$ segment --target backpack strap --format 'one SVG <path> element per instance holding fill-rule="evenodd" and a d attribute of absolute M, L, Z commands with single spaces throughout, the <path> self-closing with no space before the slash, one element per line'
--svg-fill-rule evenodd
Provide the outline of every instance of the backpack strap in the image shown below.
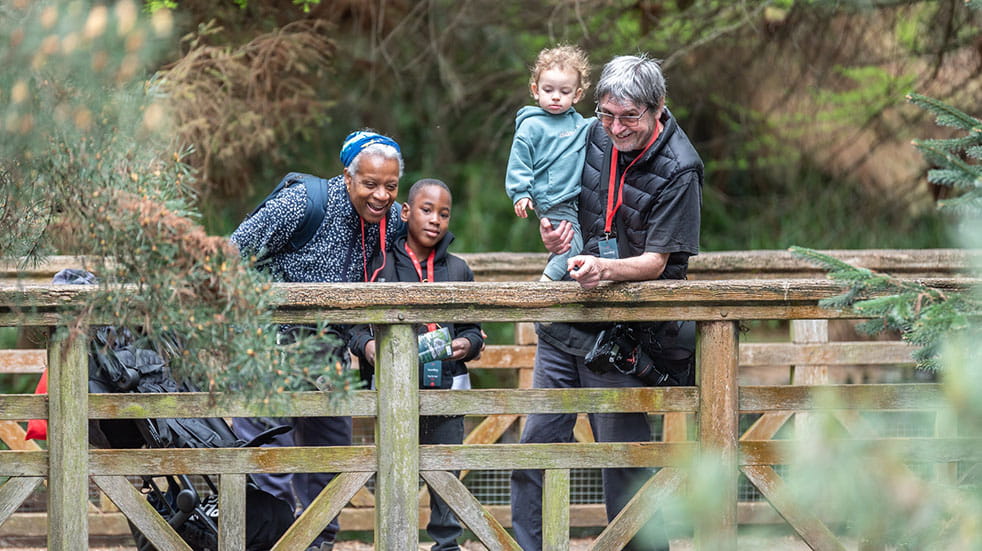
<path fill-rule="evenodd" d="M 295 184 L 302 184 L 305 189 L 307 198 L 305 211 L 300 223 L 291 235 L 284 247 L 285 252 L 295 252 L 307 244 L 314 236 L 325 218 L 328 198 L 328 183 L 325 179 L 303 173 L 291 172 L 284 177 L 266 198 L 262 200 L 247 218 L 252 216 L 283 190 Z"/>
<path fill-rule="evenodd" d="M 305 187 L 307 198 L 307 203 L 304 215 L 300 224 L 291 236 L 287 246 L 291 253 L 299 250 L 311 240 L 320 227 L 326 215 L 328 196 L 328 189 L 327 180 L 309 175 L 303 175 L 301 182 Z"/>

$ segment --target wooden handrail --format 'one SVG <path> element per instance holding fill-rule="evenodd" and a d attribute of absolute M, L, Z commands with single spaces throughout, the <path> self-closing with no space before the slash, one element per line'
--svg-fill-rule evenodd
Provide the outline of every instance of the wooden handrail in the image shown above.
<path fill-rule="evenodd" d="M 445 322 L 461 319 L 482 322 L 562 321 L 571 322 L 605 322 L 623 320 L 694 320 L 815 319 L 856 318 L 856 314 L 846 311 L 828 310 L 817 305 L 820 300 L 841 294 L 844 289 L 840 284 L 827 280 L 796 279 L 792 280 L 729 280 L 695 281 L 662 280 L 646 282 L 602 283 L 598 288 L 586 291 L 573 282 L 437 283 L 379 283 L 368 285 L 357 283 L 332 283 L 312 284 L 282 283 L 271 285 L 275 304 L 274 321 L 282 323 L 313 323 L 326 318 L 335 323 L 362 323 L 367 319 L 382 324 Z M 0 287 L 0 325 L 57 325 L 59 311 L 67 311 L 83 302 L 85 296 L 98 291 L 94 286 L 50 285 L 24 287 L 2 283 Z M 947 291 L 964 291 L 977 284 L 977 280 L 966 278 L 922 279 L 927 286 Z M 95 317 L 90 324 L 111 324 L 114 320 Z"/>
<path fill-rule="evenodd" d="M 452 495 L 455 505 L 474 505 L 440 470 L 545 468 L 551 537 L 569 532 L 568 468 L 582 467 L 665 466 L 632 503 L 649 503 L 683 486 L 685 470 L 697 454 L 717 456 L 728 473 L 720 488 L 725 508 L 697 527 L 697 544 L 703 548 L 735 549 L 738 514 L 735 491 L 738 469 L 760 485 L 779 481 L 770 466 L 793 460 L 787 444 L 769 439 L 794 411 L 824 411 L 847 419 L 852 410 L 929 410 L 939 406 L 943 388 L 935 384 L 739 386 L 736 367 L 788 362 L 797 365 L 842 363 L 859 359 L 885 364 L 884 359 L 910 360 L 898 345 L 808 342 L 746 345 L 739 342 L 739 323 L 746 320 L 852 319 L 856 315 L 822 309 L 817 302 L 843 291 L 837 283 L 808 277 L 747 280 L 704 279 L 608 284 L 587 292 L 574 283 L 521 282 L 434 284 L 274 284 L 277 322 L 305 322 L 323 318 L 342 323 L 371 321 L 380 324 L 379 391 L 357 391 L 349 402 L 332 404 L 319 392 L 299 393 L 276 411 L 233 397 L 213 403 L 206 394 L 85 394 L 86 361 L 78 342 L 53 340 L 48 352 L 53 390 L 50 396 L 0 395 L 0 421 L 50 417 L 52 438 L 50 451 L 0 451 L 0 476 L 12 476 L 13 486 L 0 486 L 0 499 L 20 498 L 43 477 L 50 478 L 49 532 L 69 528 L 49 541 L 53 549 L 85 548 L 85 513 L 78 496 L 89 475 L 121 503 L 141 504 L 139 496 L 118 477 L 129 473 L 216 472 L 231 489 L 231 507 L 242 502 L 243 473 L 330 470 L 345 473 L 323 505 L 339 508 L 373 471 L 377 473 L 376 541 L 384 548 L 414 543 L 418 533 L 417 472 Z M 417 391 L 411 322 L 460 320 L 513 322 L 691 319 L 700 321 L 700 386 L 675 388 L 531 390 Z M 328 448 L 153 450 L 88 450 L 82 435 L 86 419 L 267 415 L 376 415 L 379 430 L 377 445 Z M 696 440 L 631 443 L 509 444 L 419 447 L 412 438 L 420 415 L 502 415 L 509 418 L 525 413 L 654 411 L 674 415 L 696 414 L 700 419 Z M 81 286 L 30 285 L 0 278 L 0 325 L 57 325 L 95 289 Z M 982 447 L 976 438 L 882 439 L 861 435 L 874 448 L 882 441 L 915 461 L 947 463 L 980 459 Z M 835 539 L 812 514 L 780 499 L 775 505 L 792 513 L 789 521 L 810 546 Z M 957 271 L 933 270 L 924 282 L 939 289 L 961 291 L 977 284 L 977 279 L 946 277 Z M 622 541 L 624 527 L 645 517 L 636 504 L 628 507 L 601 540 Z M 737 415 L 760 412 L 770 423 L 754 432 L 755 438 L 740 439 Z M 491 516 L 468 515 L 486 537 L 510 538 Z M 516 353 L 523 368 L 529 364 L 528 347 L 501 347 L 496 361 Z M 726 261 L 749 270 L 751 253 L 742 258 L 717 256 L 719 274 L 726 274 Z M 300 520 L 283 541 L 298 544 L 311 529 Z M 224 541 L 241 541 L 243 527 L 235 523 L 221 528 Z M 900 265 L 906 258 L 897 252 L 877 257 Z M 16 507 L 0 502 L 0 523 Z M 170 538 L 165 525 L 159 528 L 162 539 Z M 105 319 L 91 319 L 92 324 L 113 323 Z"/>
<path fill-rule="evenodd" d="M 746 251 L 704 252 L 691 258 L 688 271 L 690 279 L 739 279 L 824 278 L 825 270 L 784 250 L 756 250 Z M 938 277 L 963 275 L 969 272 L 982 256 L 982 251 L 958 249 L 935 249 L 885 250 L 866 249 L 862 250 L 826 250 L 820 251 L 853 265 L 905 277 Z M 546 253 L 489 252 L 485 253 L 460 253 L 472 268 L 478 281 L 530 281 L 538 278 L 548 258 Z M 49 283 L 56 272 L 64 268 L 90 268 L 99 264 L 95 258 L 80 256 L 52 256 L 35 265 L 24 259 L 0 257 L 0 279 L 20 279 L 27 284 Z"/>

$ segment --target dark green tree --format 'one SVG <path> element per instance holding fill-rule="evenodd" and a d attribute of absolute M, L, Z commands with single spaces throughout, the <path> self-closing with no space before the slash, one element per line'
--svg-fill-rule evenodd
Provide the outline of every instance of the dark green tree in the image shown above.
<path fill-rule="evenodd" d="M 0 2 L 0 119 L 5 138 L 0 142 L 0 255 L 22 257 L 27 264 L 53 251 L 87 256 L 90 270 L 101 279 L 98 291 L 89 295 L 79 311 L 67 314 L 63 323 L 72 328 L 85 326 L 93 319 L 110 319 L 116 325 L 141 328 L 146 340 L 170 352 L 177 373 L 209 391 L 233 391 L 260 398 L 277 396 L 286 391 L 310 388 L 309 384 L 323 376 L 341 389 L 349 380 L 339 375 L 335 359 L 314 360 L 312 354 L 320 344 L 317 338 L 305 339 L 290 347 L 275 347 L 275 326 L 270 323 L 271 286 L 267 277 L 251 269 L 224 237 L 209 236 L 198 221 L 195 174 L 183 160 L 191 150 L 180 146 L 173 134 L 166 87 L 152 77 L 154 65 L 172 37 L 173 22 L 167 9 L 146 15 L 133 0 L 123 0 L 111 7 L 98 2 Z"/>
<path fill-rule="evenodd" d="M 941 354 L 946 338 L 964 342 L 979 342 L 966 337 L 977 336 L 982 328 L 982 301 L 977 291 L 945 293 L 916 281 L 904 280 L 870 270 L 853 266 L 811 249 L 792 247 L 794 254 L 815 262 L 830 270 L 829 277 L 848 285 L 848 290 L 844 294 L 822 301 L 823 305 L 832 308 L 848 308 L 872 319 L 860 325 L 859 329 L 874 333 L 883 330 L 898 330 L 906 341 L 921 348 L 915 354 L 919 366 L 935 370 L 943 366 Z M 948 190 L 950 197 L 938 203 L 941 210 L 955 216 L 961 225 L 961 232 L 969 240 L 975 235 L 982 210 L 982 121 L 936 99 L 911 93 L 908 100 L 934 114 L 937 125 L 957 129 L 958 136 L 914 141 L 913 145 L 936 167 L 927 172 L 929 181 Z M 975 345 L 966 359 L 977 366 L 982 354 Z"/>

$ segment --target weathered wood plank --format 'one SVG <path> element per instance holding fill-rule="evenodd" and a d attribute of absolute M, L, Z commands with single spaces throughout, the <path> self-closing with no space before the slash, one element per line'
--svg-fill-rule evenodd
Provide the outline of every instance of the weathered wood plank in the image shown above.
<path fill-rule="evenodd" d="M 48 451 L 14 451 L 0 450 L 0 476 L 32 476 L 47 477 L 48 471 Z"/>
<path fill-rule="evenodd" d="M 47 367 L 47 354 L 46 350 L 40 350 L 22 349 L 20 350 L 0 350 L 0 372 L 14 374 L 39 374 Z"/>
<path fill-rule="evenodd" d="M 0 439 L 10 450 L 29 451 L 36 451 L 41 449 L 35 441 L 26 439 L 26 430 L 17 423 L 10 421 L 0 421 Z M 0 402 L 0 409 L 2 409 L 2 402 Z"/>
<path fill-rule="evenodd" d="M 464 439 L 463 444 L 467 445 L 478 444 L 493 444 L 498 441 L 508 428 L 519 419 L 519 415 L 494 415 L 484 418 Z M 460 475 L 461 479 L 465 477 L 468 471 L 462 471 Z"/>
<path fill-rule="evenodd" d="M 216 474 L 262 472 L 310 472 L 312 465 L 329 465 L 334 472 L 348 471 L 361 472 L 376 470 L 375 448 L 371 446 L 353 446 L 349 447 L 289 447 L 168 449 L 165 455 L 154 449 L 126 450 L 112 450 L 94 449 L 89 452 L 92 473 L 109 475 L 160 474 Z"/>
<path fill-rule="evenodd" d="M 17 513 L 12 514 L 5 524 L 0 525 L 0 537 L 44 537 L 47 532 L 47 515 L 43 512 Z M 125 536 L 130 532 L 125 517 L 121 512 L 103 512 L 95 513 L 90 511 L 89 516 L 90 534 L 114 537 Z M 738 506 L 738 517 L 740 524 L 752 524 L 759 525 L 783 523 L 784 521 L 767 501 L 760 502 L 741 502 Z M 571 527 L 595 527 L 607 525 L 605 507 L 601 504 L 572 504 L 570 508 Z M 374 527 L 374 508 L 345 507 L 340 514 L 340 521 L 345 530 L 362 531 L 371 531 Z M 504 527 L 511 526 L 509 505 L 488 505 L 483 506 L 494 519 Z M 419 528 L 424 529 L 428 520 L 428 510 L 421 510 Z M 830 523 L 843 522 L 843 518 L 823 517 L 823 521 Z"/>
<path fill-rule="evenodd" d="M 199 393 L 148 393 L 90 394 L 89 416 L 93 419 L 126 418 L 211 417 L 250 417 L 265 416 L 274 417 L 347 415 L 352 416 L 374 416 L 377 410 L 375 391 L 360 390 L 351 392 L 349 400 L 328 401 L 328 393 L 317 391 L 291 393 L 281 405 L 275 408 L 256 403 L 238 395 L 230 395 Z"/>
<path fill-rule="evenodd" d="M 467 363 L 469 369 L 524 368 L 530 368 L 534 367 L 535 346 L 525 345 L 487 345 L 478 359 L 472 360 Z"/>
<path fill-rule="evenodd" d="M 577 442 L 586 443 L 595 442 L 593 431 L 587 414 L 578 414 L 573 430 L 574 441 Z"/>
<path fill-rule="evenodd" d="M 823 344 L 828 343 L 828 320 L 821 319 L 819 320 L 794 320 L 790 322 L 791 337 L 794 344 Z M 796 364 L 791 366 L 791 385 L 823 385 L 829 382 L 828 365 Z M 799 412 L 794 418 L 796 438 L 809 438 L 819 433 L 818 418 L 814 414 L 807 412 Z"/>
<path fill-rule="evenodd" d="M 888 450 L 890 456 L 909 463 L 944 463 L 962 461 L 982 461 L 982 438 L 876 438 L 850 439 L 857 449 L 867 449 Z M 756 441 L 740 441 L 740 465 L 772 465 L 791 464 L 795 463 L 794 448 L 790 441 L 780 440 Z"/>
<path fill-rule="evenodd" d="M 917 348 L 900 341 L 860 341 L 856 342 L 833 342 L 822 345 L 815 344 L 771 343 L 746 343 L 741 345 L 740 356 L 740 367 L 774 366 L 798 364 L 851 365 L 888 365 L 913 363 L 912 354 Z M 478 359 L 467 362 L 470 369 L 524 369 L 533 367 L 535 347 L 527 345 L 488 345 Z M 7 373 L 40 374 L 46 366 L 46 352 L 42 350 L 0 350 L 0 372 Z"/>
<path fill-rule="evenodd" d="M 339 514 L 344 506 L 368 481 L 374 473 L 370 472 L 350 472 L 337 474 L 331 481 L 310 504 L 270 551 L 287 551 L 307 548 L 330 521 Z"/>
<path fill-rule="evenodd" d="M 376 437 L 378 469 L 376 480 L 376 499 L 378 504 L 376 520 L 376 546 L 380 549 L 415 549 L 419 546 L 417 525 L 419 512 L 417 493 L 420 461 L 417 451 L 419 444 L 419 408 L 417 338 L 411 325 L 379 326 L 377 336 L 378 347 L 376 378 L 379 404 L 376 427 Z"/>
<path fill-rule="evenodd" d="M 703 252 L 689 260 L 689 279 L 723 278 L 728 279 L 752 279 L 783 277 L 826 277 L 826 271 L 807 260 L 801 259 L 783 250 L 768 250 Z M 975 250 L 955 249 L 865 249 L 861 250 L 827 250 L 823 252 L 853 265 L 907 277 L 922 277 L 944 273 L 967 273 L 981 253 Z M 538 278 L 548 258 L 548 253 L 487 252 L 483 253 L 457 253 L 468 262 L 478 281 L 526 281 Z M 103 262 L 100 258 L 75 256 L 51 256 L 43 258 L 38 264 L 25 264 L 23 258 L 0 257 L 0 279 L 19 279 L 24 283 L 48 284 L 56 272 L 64 268 L 80 268 L 92 270 Z"/>
<path fill-rule="evenodd" d="M 935 418 L 935 436 L 948 438 L 957 437 L 959 430 L 959 417 L 954 408 L 947 408 L 937 411 Z M 950 463 L 948 464 L 940 464 L 935 466 L 935 479 L 937 483 L 948 486 L 953 487 L 958 484 L 958 473 L 959 469 L 957 463 Z"/>
<path fill-rule="evenodd" d="M 491 512 L 480 504 L 458 478 L 452 473 L 445 471 L 421 471 L 421 475 L 429 486 L 449 505 L 463 525 L 467 527 L 490 551 L 521 551 L 520 547 Z"/>
<path fill-rule="evenodd" d="M 802 539 L 813 549 L 817 551 L 845 551 L 845 547 L 824 523 L 808 511 L 802 508 L 790 495 L 785 485 L 773 468 L 766 466 L 745 466 L 740 469 L 751 483 L 764 495 L 777 511 L 795 530 Z"/>
<path fill-rule="evenodd" d="M 452 445 L 434 445 L 420 446 L 420 470 L 465 470 L 598 468 L 649 467 L 673 466 L 680 467 L 687 465 L 697 448 L 697 444 L 692 441 L 676 443 L 651 442 L 617 443 L 588 443 L 508 444 L 458 446 Z"/>
<path fill-rule="evenodd" d="M 688 439 L 689 413 L 675 412 L 669 412 L 664 414 L 663 425 L 663 440 L 667 442 L 680 441 L 684 441 Z"/>
<path fill-rule="evenodd" d="M 491 415 L 482 420 L 465 438 L 463 444 L 492 444 L 498 441 L 498 440 L 518 418 L 520 416 L 513 414 L 507 415 Z"/>
<path fill-rule="evenodd" d="M 543 473 L 542 516 L 542 527 L 543 551 L 569 551 L 569 521 L 570 473 L 569 469 L 545 469 Z"/>
<path fill-rule="evenodd" d="M 792 416 L 793 412 L 766 412 L 759 418 L 741 435 L 740 440 L 769 440 L 777 433 Z"/>
<path fill-rule="evenodd" d="M 43 395 L 26 394 L 22 395 L 11 394 L 9 395 L 4 394 L 0 394 L 0 419 L 13 421 L 17 420 L 40 419 L 46 419 L 48 416 L 48 395 Z"/>
<path fill-rule="evenodd" d="M 230 473 L 219 476 L 219 518 L 218 551 L 240 551 L 246 548 L 246 474 Z"/>
<path fill-rule="evenodd" d="M 582 413 L 696 411 L 697 405 L 698 389 L 694 387 L 645 387 L 641 388 L 628 388 L 524 389 L 519 392 L 512 390 L 420 390 L 420 415 L 488 415 L 498 413 L 512 414 L 523 413 Z"/>
<path fill-rule="evenodd" d="M 510 389 L 451 391 L 426 390 L 420 392 L 420 415 L 477 415 L 555 412 L 672 411 L 695 411 L 698 392 L 696 387 L 649 388 L 626 389 L 530 389 L 517 393 Z M 203 393 L 130 394 L 90 394 L 90 417 L 94 419 L 120 418 L 195 417 L 232 417 L 266 415 L 287 416 L 293 414 L 375 416 L 377 391 L 353 391 L 351 401 L 330 405 L 321 392 L 294 393 L 284 405 L 274 410 L 264 409 L 238 396 L 218 396 L 219 402 L 213 406 L 208 395 Z M 20 415 L 31 413 L 44 401 L 41 397 L 24 395 L 13 401 Z"/>
<path fill-rule="evenodd" d="M 837 283 L 823 280 L 788 279 L 784 280 L 660 281 L 604 283 L 589 292 L 571 282 L 491 283 L 382 283 L 370 286 L 339 283 L 307 284 L 285 283 L 275 284 L 271 292 L 277 307 L 276 322 L 310 322 L 327 317 L 339 323 L 389 323 L 442 322 L 464 319 L 479 321 L 596 321 L 682 319 L 705 320 L 738 319 L 800 319 L 853 318 L 856 314 L 822 309 L 817 306 L 818 300 L 840 294 L 843 288 Z M 77 307 L 86 294 L 97 291 L 90 286 L 43 286 L 24 288 L 2 284 L 0 288 L 0 324 L 57 324 L 56 311 Z M 970 289 L 978 280 L 949 278 L 924 280 L 927 285 L 949 291 Z M 10 304 L 25 307 L 23 314 L 13 314 Z M 91 324 L 109 323 L 113 320 L 92 319 Z"/>
<path fill-rule="evenodd" d="M 931 383 L 911 383 L 909 384 L 875 384 L 803 386 L 744 386 L 740 388 L 740 411 L 747 412 L 786 411 L 824 409 L 930 410 L 939 408 L 944 402 L 942 385 Z"/>
<path fill-rule="evenodd" d="M 900 341 L 863 341 L 859 342 L 832 342 L 820 344 L 768 343 L 741 343 L 740 352 L 740 367 L 801 365 L 885 365 L 913 363 L 912 354 L 917 348 Z"/>
<path fill-rule="evenodd" d="M 754 250 L 704 253 L 691 258 L 689 262 L 689 279 L 744 279 L 807 277 L 826 278 L 827 271 L 811 262 L 796 257 L 786 250 Z M 971 272 L 972 260 L 980 256 L 980 251 L 957 249 L 924 249 L 904 250 L 866 249 L 862 250 L 826 250 L 822 252 L 856 266 L 890 273 L 901 277 L 916 278 L 936 276 L 943 273 L 957 274 Z"/>
<path fill-rule="evenodd" d="M 182 551 L 191 551 L 190 547 L 147 501 L 145 496 L 125 478 L 120 476 L 92 476 L 93 480 L 99 487 L 127 517 L 148 540 L 158 547 L 166 545 L 165 549 L 170 549 Z"/>
<path fill-rule="evenodd" d="M 44 479 L 40 477 L 13 477 L 8 479 L 5 483 L 0 484 L 0 525 L 3 525 L 6 521 L 20 506 L 25 501 Z"/>
<path fill-rule="evenodd" d="M 699 342 L 701 363 L 699 373 L 700 402 L 698 412 L 698 435 L 701 455 L 718 463 L 723 474 L 718 509 L 711 512 L 695 524 L 695 541 L 698 549 L 727 551 L 736 549 L 737 539 L 737 526 L 736 509 L 738 486 L 737 474 L 739 435 L 739 389 L 736 376 L 738 367 L 738 322 L 703 322 L 699 324 L 701 338 Z"/>
<path fill-rule="evenodd" d="M 49 348 L 49 376 L 48 395 L 49 399 L 48 458 L 50 465 L 48 475 L 48 511 L 52 525 L 59 528 L 49 533 L 48 548 L 58 551 L 70 551 L 87 548 L 88 542 L 87 510 L 88 500 L 88 428 L 86 419 L 88 395 L 88 367 L 84 327 L 73 334 L 63 329 L 56 333 Z"/>
<path fill-rule="evenodd" d="M 601 551 L 609 549 L 623 549 L 630 541 L 642 528 L 649 519 L 657 512 L 668 496 L 678 491 L 686 477 L 684 472 L 679 469 L 668 468 L 659 470 L 644 484 L 621 511 L 594 541 L 589 549 L 593 551 Z"/>

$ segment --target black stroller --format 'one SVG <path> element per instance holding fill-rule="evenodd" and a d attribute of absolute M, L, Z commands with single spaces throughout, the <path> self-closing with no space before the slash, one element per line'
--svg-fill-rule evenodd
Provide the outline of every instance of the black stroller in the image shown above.
<path fill-rule="evenodd" d="M 195 389 L 172 378 L 166 359 L 167 354 L 155 349 L 140 347 L 138 337 L 127 328 L 99 327 L 89 343 L 89 393 L 145 392 L 187 392 Z M 292 429 L 283 425 L 272 428 L 248 442 L 238 439 L 224 420 L 217 418 L 175 418 L 167 419 L 90 420 L 89 433 L 90 446 L 109 449 L 208 447 L 246 447 L 262 445 L 277 435 Z M 157 476 L 143 475 L 143 491 L 147 496 L 147 500 L 195 551 L 212 551 L 218 548 L 218 489 L 208 475 L 173 475 Z M 246 551 L 268 551 L 293 522 L 293 508 L 285 502 L 260 489 L 250 479 L 246 489 Z M 96 281 L 92 273 L 69 269 L 57 273 L 53 283 L 90 284 Z M 141 551 L 155 551 L 155 547 L 130 523 L 137 549 Z M 171 343 L 172 352 L 178 350 L 177 343 Z"/>

